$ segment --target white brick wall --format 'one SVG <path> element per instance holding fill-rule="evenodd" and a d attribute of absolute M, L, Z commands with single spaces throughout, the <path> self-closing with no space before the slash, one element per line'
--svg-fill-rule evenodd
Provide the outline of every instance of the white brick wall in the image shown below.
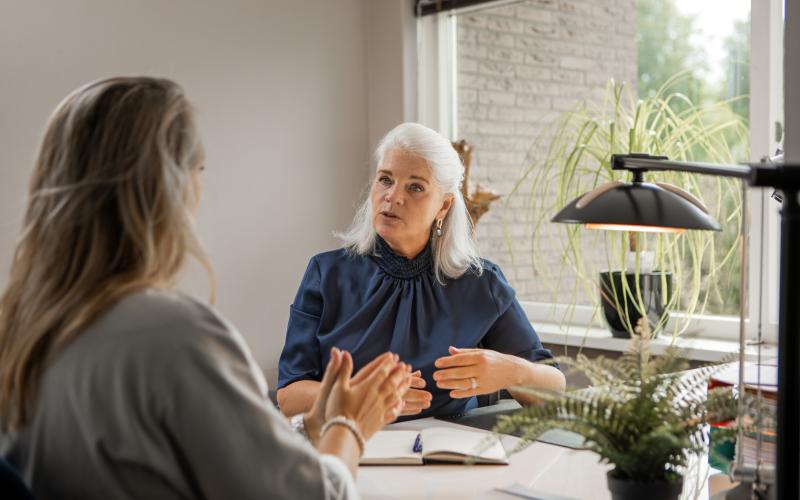
<path fill-rule="evenodd" d="M 543 156 L 548 140 L 535 144 L 537 137 L 546 136 L 550 125 L 560 112 L 574 109 L 579 100 L 600 100 L 610 77 L 635 87 L 637 68 L 635 0 L 528 0 L 523 3 L 492 8 L 458 16 L 458 136 L 472 142 L 475 151 L 470 182 L 490 187 L 504 194 L 509 194 L 526 165 Z M 565 300 L 574 296 L 574 280 L 567 269 L 563 273 L 559 250 L 561 228 L 548 224 L 535 246 L 542 254 L 542 261 L 556 278 L 547 285 L 532 267 L 530 228 L 527 202 L 521 195 L 510 199 L 504 214 L 502 198 L 480 221 L 478 227 L 479 243 L 484 256 L 498 263 L 514 285 L 521 299 L 538 301 Z M 586 235 L 585 263 L 592 271 L 604 267 L 606 257 L 600 234 Z M 513 261 L 508 249 L 507 236 L 512 243 Z M 548 219 L 555 214 L 535 214 Z M 581 295 L 581 303 L 588 303 L 588 298 Z M 552 290 L 562 290 L 554 297 Z"/>

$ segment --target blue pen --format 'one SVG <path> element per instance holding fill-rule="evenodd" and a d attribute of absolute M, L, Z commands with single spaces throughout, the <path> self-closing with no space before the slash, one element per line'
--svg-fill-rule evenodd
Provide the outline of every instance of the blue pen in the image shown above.
<path fill-rule="evenodd" d="M 421 434 L 418 434 L 415 440 L 413 447 L 413 452 L 418 453 L 422 452 L 422 449 Z"/>

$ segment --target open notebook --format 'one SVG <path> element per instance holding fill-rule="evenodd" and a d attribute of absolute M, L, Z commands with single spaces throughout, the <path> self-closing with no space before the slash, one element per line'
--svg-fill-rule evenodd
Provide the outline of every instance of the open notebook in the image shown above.
<path fill-rule="evenodd" d="M 469 460 L 477 464 L 508 464 L 508 459 L 504 448 L 496 436 L 488 433 L 445 427 L 430 427 L 421 431 L 409 430 L 391 430 L 379 431 L 367 442 L 365 451 L 360 461 L 360 465 L 419 465 L 429 462 L 444 462 L 463 463 Z"/>

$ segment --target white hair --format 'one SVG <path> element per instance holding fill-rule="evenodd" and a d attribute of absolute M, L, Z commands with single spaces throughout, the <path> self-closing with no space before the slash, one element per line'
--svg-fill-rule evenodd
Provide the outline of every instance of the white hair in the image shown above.
<path fill-rule="evenodd" d="M 399 149 L 416 154 L 425 160 L 431 171 L 434 181 L 442 193 L 454 195 L 453 203 L 443 221 L 441 236 L 437 236 L 432 225 L 431 229 L 432 251 L 435 275 L 439 282 L 444 283 L 444 277 L 454 279 L 471 270 L 479 276 L 483 270 L 474 236 L 472 224 L 460 188 L 464 173 L 464 168 L 456 151 L 448 140 L 435 131 L 420 124 L 408 122 L 398 125 L 384 136 L 377 146 L 375 154 L 377 164 L 381 165 L 388 151 Z M 343 243 L 343 247 L 353 254 L 364 255 L 374 254 L 377 234 L 372 224 L 372 207 L 371 198 L 368 192 L 366 198 L 359 207 L 349 229 L 345 232 L 336 235 Z"/>

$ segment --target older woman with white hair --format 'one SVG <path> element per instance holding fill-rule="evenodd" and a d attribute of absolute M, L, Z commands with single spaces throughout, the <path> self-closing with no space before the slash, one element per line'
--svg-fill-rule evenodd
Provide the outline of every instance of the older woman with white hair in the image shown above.
<path fill-rule="evenodd" d="M 351 352 L 356 370 L 389 349 L 415 368 L 412 389 L 405 395 L 403 416 L 455 415 L 477 406 L 476 396 L 506 389 L 524 405 L 533 401 L 530 395 L 514 389 L 523 386 L 562 390 L 566 381 L 558 367 L 536 362 L 553 358 L 550 352 L 544 348 L 497 264 L 479 258 L 467 209 L 459 189 L 464 169 L 449 141 L 431 129 L 415 123 L 404 123 L 391 130 L 376 148 L 377 168 L 369 195 L 357 213 L 350 229 L 342 236 L 343 248 L 312 257 L 291 309 L 286 340 L 279 364 L 278 397 L 281 409 L 288 415 L 308 410 L 317 394 L 329 351 L 334 346 Z"/>

